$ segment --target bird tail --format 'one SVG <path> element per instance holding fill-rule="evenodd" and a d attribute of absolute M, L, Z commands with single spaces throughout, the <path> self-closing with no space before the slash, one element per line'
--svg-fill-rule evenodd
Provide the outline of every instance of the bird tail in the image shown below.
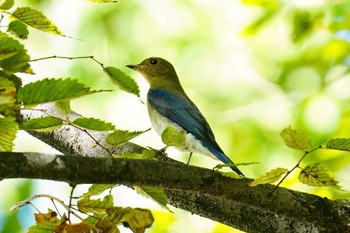
<path fill-rule="evenodd" d="M 213 148 L 208 148 L 211 152 L 212 153 L 220 160 L 224 163 L 227 164 L 233 164 L 233 165 L 229 167 L 240 176 L 243 177 L 245 177 L 243 173 L 236 167 L 238 166 L 235 166 L 231 159 L 226 156 L 223 152 Z"/>

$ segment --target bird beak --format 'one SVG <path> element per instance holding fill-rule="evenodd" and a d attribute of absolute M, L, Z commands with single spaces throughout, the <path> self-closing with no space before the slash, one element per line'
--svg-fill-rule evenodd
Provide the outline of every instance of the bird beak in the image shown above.
<path fill-rule="evenodd" d="M 138 70 L 139 66 L 140 65 L 127 65 L 125 66 L 134 70 Z"/>

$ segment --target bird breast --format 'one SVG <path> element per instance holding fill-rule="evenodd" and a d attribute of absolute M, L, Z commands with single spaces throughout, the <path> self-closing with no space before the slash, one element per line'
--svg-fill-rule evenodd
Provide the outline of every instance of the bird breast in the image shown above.
<path fill-rule="evenodd" d="M 151 122 L 153 127 L 158 134 L 161 135 L 166 128 L 170 126 L 175 127 L 173 128 L 177 129 L 181 130 L 181 127 L 167 118 L 162 115 L 148 103 L 147 104 L 148 110 Z M 183 146 L 177 148 L 183 151 L 198 152 L 198 153 L 206 155 L 217 160 L 219 159 L 215 156 L 205 147 L 202 144 L 193 134 L 187 133 L 185 129 L 184 129 L 186 134 L 185 137 L 185 142 Z"/>

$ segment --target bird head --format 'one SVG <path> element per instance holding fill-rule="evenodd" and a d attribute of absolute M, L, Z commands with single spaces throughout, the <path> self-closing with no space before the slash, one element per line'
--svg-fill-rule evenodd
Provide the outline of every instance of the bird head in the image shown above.
<path fill-rule="evenodd" d="M 175 88 L 180 85 L 176 72 L 172 64 L 164 59 L 157 57 L 151 57 L 146 59 L 139 64 L 135 65 L 127 65 L 127 67 L 139 72 L 143 75 L 150 85 L 151 88 L 164 87 L 166 86 L 175 87 Z"/>

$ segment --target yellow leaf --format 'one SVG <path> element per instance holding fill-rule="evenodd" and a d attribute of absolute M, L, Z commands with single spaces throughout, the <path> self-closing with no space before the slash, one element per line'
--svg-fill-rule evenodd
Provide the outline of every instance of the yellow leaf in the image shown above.
<path fill-rule="evenodd" d="M 304 151 L 311 147 L 311 140 L 309 136 L 304 132 L 298 131 L 291 128 L 293 127 L 289 126 L 281 131 L 280 135 L 284 141 L 287 146 L 293 149 L 302 150 Z"/>
<path fill-rule="evenodd" d="M 275 168 L 268 172 L 264 175 L 256 179 L 255 180 L 248 183 L 249 186 L 255 186 L 259 184 L 263 184 L 272 183 L 280 179 L 282 175 L 288 171 L 288 169 L 284 168 Z"/>

